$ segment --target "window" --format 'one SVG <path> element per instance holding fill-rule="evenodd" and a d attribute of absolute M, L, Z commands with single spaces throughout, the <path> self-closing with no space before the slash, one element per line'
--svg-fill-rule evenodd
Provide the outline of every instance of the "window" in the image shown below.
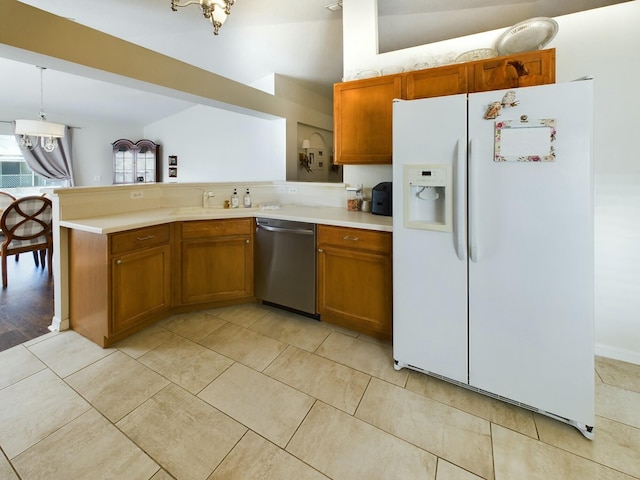
<path fill-rule="evenodd" d="M 48 180 L 34 173 L 29 167 L 22 156 L 17 140 L 14 135 L 0 135 L 0 189 L 10 192 L 19 190 L 21 194 L 39 194 L 39 187 L 62 186 L 66 185 L 66 181 L 56 180 Z"/>

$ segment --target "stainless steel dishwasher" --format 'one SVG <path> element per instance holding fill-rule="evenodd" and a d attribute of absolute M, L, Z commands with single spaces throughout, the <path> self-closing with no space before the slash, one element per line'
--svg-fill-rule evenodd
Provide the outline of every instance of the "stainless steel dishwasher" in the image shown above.
<path fill-rule="evenodd" d="M 255 296 L 267 303 L 306 313 L 316 317 L 316 224 L 310 223 L 262 218 L 256 218 Z"/>

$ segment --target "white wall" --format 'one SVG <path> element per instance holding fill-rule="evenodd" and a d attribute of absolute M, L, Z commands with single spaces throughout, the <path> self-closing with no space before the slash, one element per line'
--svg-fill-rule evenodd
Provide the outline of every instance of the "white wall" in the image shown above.
<path fill-rule="evenodd" d="M 635 91 L 640 77 L 640 30 L 637 25 L 640 14 L 640 2 L 634 1 L 599 9 L 558 17 L 559 33 L 547 47 L 556 49 L 556 80 L 563 83 L 585 75 L 594 76 L 595 103 L 594 136 L 595 204 L 595 224 L 596 350 L 598 354 L 640 364 L 640 234 L 640 163 L 635 142 L 638 130 L 636 116 L 640 108 L 640 98 Z M 409 68 L 420 55 L 441 55 L 450 52 L 457 54 L 476 48 L 491 47 L 504 29 L 377 55 L 376 0 L 351 0 L 343 4 L 344 71 L 347 76 L 358 70 L 370 68 L 379 69 L 386 65 L 402 65 Z M 391 167 L 345 166 L 344 183 L 371 183 L 392 179 Z"/>
<path fill-rule="evenodd" d="M 266 119 L 199 105 L 144 127 L 145 138 L 161 143 L 163 182 L 208 182 L 285 180 L 286 137 L 285 119 Z M 167 164 L 169 155 L 178 155 L 178 178 L 168 178 Z"/>
<path fill-rule="evenodd" d="M 109 185 L 113 184 L 113 161 L 112 142 L 124 138 L 136 141 L 143 138 L 143 128 L 139 126 L 90 122 L 82 127 L 72 130 L 72 158 L 75 186 Z"/>

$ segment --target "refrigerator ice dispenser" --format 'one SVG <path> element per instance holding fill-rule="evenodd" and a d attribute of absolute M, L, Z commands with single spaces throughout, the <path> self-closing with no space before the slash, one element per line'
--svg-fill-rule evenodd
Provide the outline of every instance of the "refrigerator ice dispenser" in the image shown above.
<path fill-rule="evenodd" d="M 452 231 L 452 175 L 450 165 L 436 164 L 424 164 L 420 165 L 404 165 L 404 186 L 405 190 L 404 201 L 404 227 L 410 228 L 450 232 Z"/>

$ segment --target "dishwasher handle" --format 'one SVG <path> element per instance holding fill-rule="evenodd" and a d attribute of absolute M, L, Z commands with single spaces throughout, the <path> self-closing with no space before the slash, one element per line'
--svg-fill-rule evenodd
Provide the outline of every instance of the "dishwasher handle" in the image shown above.
<path fill-rule="evenodd" d="M 302 235 L 314 235 L 314 231 L 310 229 L 295 229 L 279 227 L 268 226 L 259 224 L 257 224 L 257 228 L 262 229 L 266 231 L 280 233 L 288 233 Z"/>

